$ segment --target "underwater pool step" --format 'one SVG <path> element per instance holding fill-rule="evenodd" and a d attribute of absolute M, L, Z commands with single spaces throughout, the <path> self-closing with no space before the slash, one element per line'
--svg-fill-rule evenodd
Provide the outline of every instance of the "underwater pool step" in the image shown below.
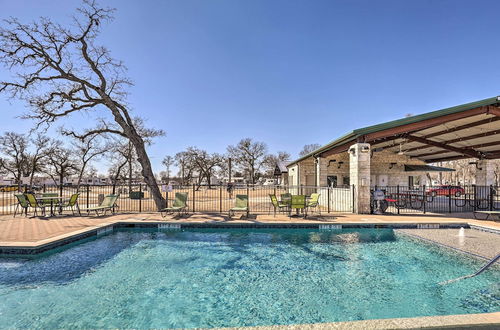
<path fill-rule="evenodd" d="M 479 270 L 476 273 L 464 276 L 450 280 L 438 283 L 441 285 L 444 285 L 455 282 L 461 280 L 474 277 L 481 274 L 482 273 L 496 263 L 500 258 L 500 253 L 499 253 L 487 263 Z"/>

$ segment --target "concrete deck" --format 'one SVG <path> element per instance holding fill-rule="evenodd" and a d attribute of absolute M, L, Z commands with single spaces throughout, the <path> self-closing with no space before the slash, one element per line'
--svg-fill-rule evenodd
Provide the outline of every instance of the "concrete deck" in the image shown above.
<path fill-rule="evenodd" d="M 120 222 L 148 223 L 153 222 L 184 223 L 219 223 L 232 224 L 245 223 L 266 224 L 279 223 L 302 224 L 416 224 L 455 224 L 472 225 L 495 230 L 500 230 L 500 222 L 474 220 L 471 214 L 453 214 L 449 216 L 415 215 L 369 215 L 347 214 L 332 214 L 304 219 L 279 215 L 255 215 L 245 219 L 239 216 L 228 219 L 226 215 L 201 213 L 189 214 L 184 217 L 169 216 L 163 219 L 158 213 L 132 213 L 99 217 L 91 216 L 61 216 L 49 218 L 38 217 L 8 216 L 0 216 L 0 246 L 19 247 L 33 247 L 76 235 Z"/>
<path fill-rule="evenodd" d="M 229 328 L 232 329 L 259 330 L 315 330 L 336 329 L 362 330 L 371 329 L 375 330 L 388 329 L 485 329 L 500 329 L 500 312 L 495 313 L 456 315 L 410 318 L 388 319 L 383 319 L 356 321 L 314 324 L 288 325 L 267 326 L 240 328 Z"/>

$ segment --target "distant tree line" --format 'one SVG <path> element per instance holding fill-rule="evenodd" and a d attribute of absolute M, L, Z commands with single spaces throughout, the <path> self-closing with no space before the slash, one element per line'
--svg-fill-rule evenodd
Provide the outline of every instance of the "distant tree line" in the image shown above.
<path fill-rule="evenodd" d="M 288 152 L 280 151 L 273 154 L 268 152 L 268 148 L 266 143 L 252 140 L 251 138 L 244 138 L 235 145 L 229 145 L 226 150 L 226 154 L 212 153 L 196 147 L 189 147 L 184 151 L 179 152 L 173 156 L 167 155 L 162 162 L 166 169 L 162 173 L 162 178 L 168 182 L 171 176 L 171 168 L 175 165 L 178 169 L 177 177 L 182 185 L 193 183 L 199 187 L 203 182 L 211 186 L 213 177 L 222 178 L 229 177 L 229 162 L 231 161 L 232 167 L 231 171 L 233 176 L 243 176 L 247 183 L 255 184 L 261 177 L 272 177 L 276 166 L 280 162 L 290 161 L 291 156 Z"/>

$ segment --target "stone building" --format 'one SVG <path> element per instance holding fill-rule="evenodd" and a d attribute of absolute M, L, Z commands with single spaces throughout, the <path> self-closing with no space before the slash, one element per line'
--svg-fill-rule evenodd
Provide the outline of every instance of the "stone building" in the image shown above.
<path fill-rule="evenodd" d="M 430 185 L 428 173 L 451 170 L 435 165 L 439 162 L 467 158 L 475 159 L 471 164 L 476 167 L 475 185 L 491 185 L 494 181 L 494 168 L 491 160 L 500 158 L 500 96 L 487 99 L 355 130 L 312 152 L 288 164 L 288 179 L 291 186 L 303 186 L 339 187 L 352 186 L 354 191 L 354 211 L 358 213 L 370 213 L 370 189 L 375 186 L 403 186 L 408 187 Z"/>

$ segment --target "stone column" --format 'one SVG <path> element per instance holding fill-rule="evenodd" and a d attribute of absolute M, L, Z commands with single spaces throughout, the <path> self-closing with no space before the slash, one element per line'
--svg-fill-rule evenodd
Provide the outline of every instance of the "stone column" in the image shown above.
<path fill-rule="evenodd" d="M 493 160 L 477 160 L 478 164 L 476 169 L 476 173 L 475 177 L 477 186 L 486 186 L 493 185 L 495 184 L 495 180 L 494 167 Z"/>
<path fill-rule="evenodd" d="M 354 212 L 360 214 L 370 214 L 370 179 L 371 175 L 370 162 L 370 144 L 364 143 L 357 143 L 349 147 L 350 184 L 354 186 Z"/>
<path fill-rule="evenodd" d="M 327 163 L 326 159 L 322 157 L 318 157 L 316 160 L 316 185 L 323 187 L 327 186 Z"/>

